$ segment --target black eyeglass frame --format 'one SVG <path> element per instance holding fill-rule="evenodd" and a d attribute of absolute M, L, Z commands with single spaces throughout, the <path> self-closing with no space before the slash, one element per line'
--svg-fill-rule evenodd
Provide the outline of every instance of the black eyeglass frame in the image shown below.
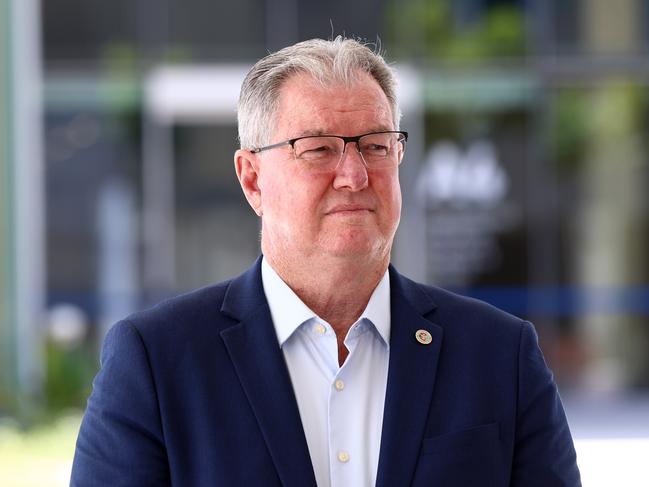
<path fill-rule="evenodd" d="M 387 134 L 392 133 L 402 135 L 404 139 L 399 139 L 399 142 L 405 143 L 408 138 L 408 132 L 404 131 L 380 131 L 376 132 L 371 132 L 355 136 L 343 136 L 330 134 L 312 135 L 303 136 L 290 139 L 263 147 L 250 149 L 250 152 L 257 153 L 283 146 L 288 145 L 294 150 L 294 144 L 299 140 L 308 138 L 325 137 L 335 137 L 343 140 L 344 142 L 343 153 L 346 148 L 347 144 L 351 142 L 355 143 L 358 151 L 360 151 L 359 143 L 360 139 L 368 135 Z"/>

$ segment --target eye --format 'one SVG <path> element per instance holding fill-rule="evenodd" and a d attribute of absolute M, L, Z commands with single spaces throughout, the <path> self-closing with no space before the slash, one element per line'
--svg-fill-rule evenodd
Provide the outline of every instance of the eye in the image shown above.
<path fill-rule="evenodd" d="M 295 146 L 295 153 L 297 158 L 304 159 L 322 159 L 335 156 L 339 151 L 339 145 L 336 139 L 325 138 L 321 137 L 309 137 L 296 141 Z"/>
<path fill-rule="evenodd" d="M 388 151 L 388 147 L 384 145 L 376 144 L 372 144 L 367 147 L 367 150 L 374 151 L 381 151 L 386 152 Z"/>
<path fill-rule="evenodd" d="M 383 133 L 378 133 L 374 134 L 369 134 L 361 138 L 360 145 L 361 152 L 367 157 L 384 158 L 390 154 L 394 146 L 395 141 L 393 134 Z"/>
<path fill-rule="evenodd" d="M 318 159 L 323 159 L 331 156 L 336 152 L 332 148 L 327 146 L 321 145 L 322 146 L 311 147 L 307 149 L 303 149 L 300 151 L 296 151 L 296 157 L 303 159 L 311 160 Z"/>
<path fill-rule="evenodd" d="M 388 146 L 376 143 L 370 143 L 364 144 L 361 148 L 361 152 L 366 155 L 376 157 L 384 157 L 388 155 L 390 151 Z"/>

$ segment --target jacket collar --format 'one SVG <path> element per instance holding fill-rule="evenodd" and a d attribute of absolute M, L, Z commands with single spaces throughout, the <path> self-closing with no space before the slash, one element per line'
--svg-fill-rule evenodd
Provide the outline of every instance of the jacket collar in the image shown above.
<path fill-rule="evenodd" d="M 384 413 L 382 434 L 376 487 L 410 486 L 419 456 L 420 446 L 423 440 L 436 376 L 443 335 L 443 329 L 430 320 L 436 306 L 431 297 L 425 292 L 424 287 L 402 276 L 391 265 L 391 307 L 392 311 L 390 359 Z M 430 339 L 430 343 L 422 343 L 416 338 L 422 329 L 427 332 Z"/>

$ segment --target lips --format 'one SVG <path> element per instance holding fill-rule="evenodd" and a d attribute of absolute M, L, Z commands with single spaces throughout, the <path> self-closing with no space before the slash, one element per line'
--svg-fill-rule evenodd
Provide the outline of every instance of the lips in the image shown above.
<path fill-rule="evenodd" d="M 342 205 L 337 205 L 328 210 L 326 214 L 347 213 L 351 214 L 363 212 L 365 211 L 370 212 L 374 211 L 366 205 L 354 204 L 340 204 Z"/>

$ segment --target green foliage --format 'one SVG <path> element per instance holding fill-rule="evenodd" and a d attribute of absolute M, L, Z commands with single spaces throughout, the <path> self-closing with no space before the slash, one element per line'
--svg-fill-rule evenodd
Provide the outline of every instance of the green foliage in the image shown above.
<path fill-rule="evenodd" d="M 647 105 L 647 96 L 645 90 L 634 84 L 624 80 L 609 80 L 586 90 L 580 87 L 563 88 L 557 92 L 554 102 L 553 134 L 555 158 L 561 171 L 574 171 L 580 169 L 587 148 L 592 146 L 595 140 L 601 141 L 606 139 L 615 144 L 627 137 L 634 127 L 640 127 Z"/>
<path fill-rule="evenodd" d="M 526 37 L 524 17 L 520 10 L 511 6 L 499 6 L 489 9 L 482 17 L 471 24 L 458 26 L 454 20 L 450 0 L 415 0 L 403 1 L 395 0 L 388 7 L 386 18 L 388 22 L 387 29 L 390 44 L 395 46 L 392 50 L 403 57 L 458 61 L 474 61 L 498 57 L 524 56 L 526 49 Z"/>
<path fill-rule="evenodd" d="M 114 75 L 131 75 L 138 70 L 138 53 L 134 45 L 128 42 L 112 42 L 105 46 L 101 55 L 101 60 L 107 73 Z"/>
<path fill-rule="evenodd" d="M 46 348 L 46 363 L 47 367 L 45 387 L 46 405 L 48 412 L 53 413 L 69 408 L 83 408 L 91 391 L 91 383 L 97 369 L 96 357 L 82 344 L 71 347 L 65 347 L 49 342 Z"/>
<path fill-rule="evenodd" d="M 553 124 L 554 132 L 552 139 L 555 145 L 555 154 L 554 158 L 557 162 L 558 168 L 564 171 L 576 170 L 583 155 L 584 148 L 588 138 L 588 132 L 586 123 L 587 113 L 587 102 L 582 90 L 573 88 L 559 91 L 555 99 L 555 119 Z"/>

